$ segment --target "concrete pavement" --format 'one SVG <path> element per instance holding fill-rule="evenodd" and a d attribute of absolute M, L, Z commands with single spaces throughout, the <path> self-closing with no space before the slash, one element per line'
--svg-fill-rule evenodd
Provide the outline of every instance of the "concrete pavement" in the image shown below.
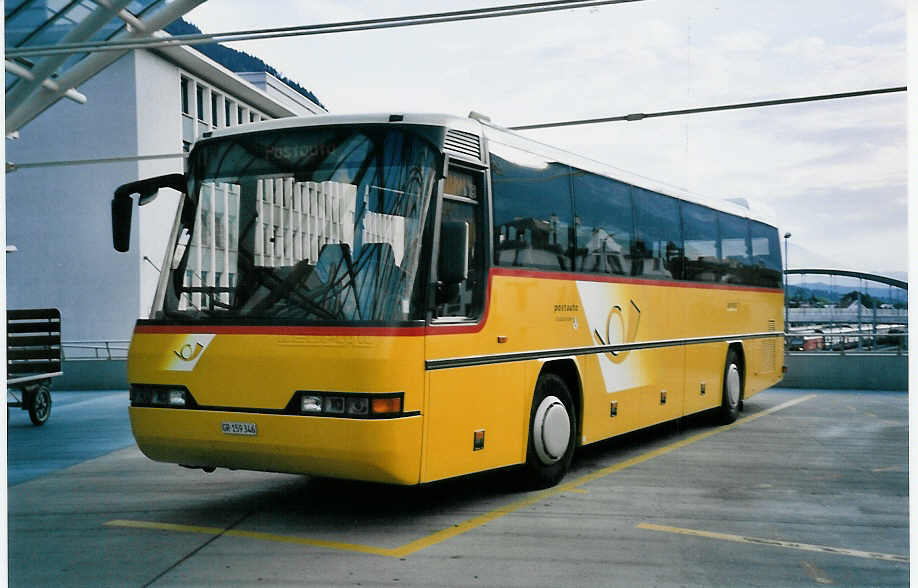
<path fill-rule="evenodd" d="M 715 427 L 701 418 L 669 425 L 584 448 L 561 486 L 542 492 L 519 492 L 511 472 L 488 473 L 420 488 L 399 488 L 286 475 L 219 470 L 212 475 L 149 461 L 132 446 L 61 468 L 62 463 L 9 488 L 10 585 L 210 586 L 214 585 L 427 586 L 710 586 L 905 585 L 908 581 L 907 394 L 773 389 L 748 400 L 744 417 L 733 427 Z M 67 405 L 57 405 L 48 425 L 67 423 Z M 113 401 L 110 419 L 124 419 L 122 401 Z M 18 452 L 11 422 L 10 456 Z M 70 442 L 93 432 L 83 425 Z"/>

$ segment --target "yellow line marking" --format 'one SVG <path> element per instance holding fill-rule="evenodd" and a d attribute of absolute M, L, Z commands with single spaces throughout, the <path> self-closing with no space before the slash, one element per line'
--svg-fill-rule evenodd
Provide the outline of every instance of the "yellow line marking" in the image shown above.
<path fill-rule="evenodd" d="M 569 492 L 583 494 L 589 494 L 589 491 L 581 488 L 574 488 L 567 491 Z"/>
<path fill-rule="evenodd" d="M 905 466 L 901 465 L 894 465 L 890 466 L 875 468 L 870 471 L 875 473 L 880 472 L 906 472 Z"/>
<path fill-rule="evenodd" d="M 289 543 L 379 555 L 394 556 L 393 550 L 365 545 L 345 543 L 266 533 L 214 527 L 186 525 L 144 521 L 122 520 L 113 520 L 106 523 L 105 526 L 149 529 L 209 535 L 219 535 L 257 539 L 267 541 Z"/>
<path fill-rule="evenodd" d="M 802 564 L 808 576 L 816 582 L 820 584 L 833 584 L 832 580 L 821 570 L 811 563 L 803 561 Z"/>
<path fill-rule="evenodd" d="M 151 522 L 118 520 L 107 522 L 107 526 L 131 527 L 213 535 L 225 535 L 291 543 L 394 557 L 404 557 L 472 530 L 498 518 L 565 492 L 588 492 L 578 487 L 625 469 L 642 463 L 718 434 L 811 399 L 815 393 L 790 400 L 766 410 L 740 419 L 731 424 L 697 434 L 682 440 L 600 469 L 555 487 L 535 493 L 486 513 L 473 517 L 453 526 L 433 533 L 392 549 L 364 545 L 324 541 L 290 536 L 206 527 Z"/>
<path fill-rule="evenodd" d="M 697 530 L 666 526 L 647 523 L 639 523 L 636 528 L 648 530 L 703 537 L 728 541 L 772 546 L 805 551 L 816 552 L 902 563 L 909 563 L 908 556 L 863 551 L 795 542 L 744 536 Z"/>

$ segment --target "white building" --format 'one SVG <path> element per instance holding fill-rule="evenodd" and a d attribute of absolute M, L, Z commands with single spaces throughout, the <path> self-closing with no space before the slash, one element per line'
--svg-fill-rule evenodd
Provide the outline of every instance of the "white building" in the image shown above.
<path fill-rule="evenodd" d="M 116 253 L 112 247 L 110 203 L 114 189 L 122 183 L 151 176 L 184 171 L 183 153 L 199 134 L 209 129 L 274 118 L 322 113 L 323 109 L 267 72 L 236 74 L 186 46 L 152 50 L 136 50 L 125 55 L 78 88 L 87 99 L 84 105 L 62 99 L 20 130 L 18 139 L 7 141 L 7 161 L 18 167 L 6 174 L 7 242 L 18 249 L 7 256 L 8 308 L 43 307 L 61 308 L 64 341 L 123 341 L 129 339 L 136 318 L 148 316 L 179 194 L 163 189 L 156 201 L 135 211 L 129 253 Z"/>

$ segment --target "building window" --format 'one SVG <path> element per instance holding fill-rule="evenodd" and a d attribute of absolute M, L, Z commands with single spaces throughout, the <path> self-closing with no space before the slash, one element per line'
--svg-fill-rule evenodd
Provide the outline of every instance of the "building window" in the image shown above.
<path fill-rule="evenodd" d="M 204 115 L 204 88 L 199 85 L 196 88 L 197 110 L 197 117 L 201 122 L 205 122 Z"/>
<path fill-rule="evenodd" d="M 224 115 L 225 113 L 224 121 L 224 125 L 227 127 L 231 125 L 231 120 L 232 104 L 230 100 L 225 97 L 224 100 Z"/>
<path fill-rule="evenodd" d="M 211 92 L 211 109 L 210 113 L 211 123 L 215 127 L 218 123 L 218 96 L 215 92 Z"/>
<path fill-rule="evenodd" d="M 191 114 L 190 111 L 189 88 L 190 80 L 181 76 L 180 80 L 181 88 L 182 110 L 183 114 Z"/>

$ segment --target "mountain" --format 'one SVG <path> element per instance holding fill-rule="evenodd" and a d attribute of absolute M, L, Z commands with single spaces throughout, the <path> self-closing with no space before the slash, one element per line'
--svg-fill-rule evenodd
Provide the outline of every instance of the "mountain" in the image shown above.
<path fill-rule="evenodd" d="M 843 298 L 841 297 L 857 289 L 850 284 L 830 284 L 818 282 L 809 282 L 799 285 L 789 285 L 787 291 L 787 299 L 801 299 L 806 300 L 812 297 L 820 298 L 830 302 L 837 303 Z M 881 302 L 895 303 L 893 302 L 907 303 L 907 292 L 898 288 L 880 285 L 861 288 L 861 292 Z"/>
<path fill-rule="evenodd" d="M 309 90 L 278 72 L 275 68 L 258 58 L 247 53 L 226 47 L 218 43 L 191 45 L 190 47 L 234 72 L 249 72 L 264 71 L 276 77 L 293 89 L 320 106 L 325 107 L 319 99 Z M 193 24 L 180 18 L 163 29 L 172 35 L 202 34 L 201 30 Z"/>

